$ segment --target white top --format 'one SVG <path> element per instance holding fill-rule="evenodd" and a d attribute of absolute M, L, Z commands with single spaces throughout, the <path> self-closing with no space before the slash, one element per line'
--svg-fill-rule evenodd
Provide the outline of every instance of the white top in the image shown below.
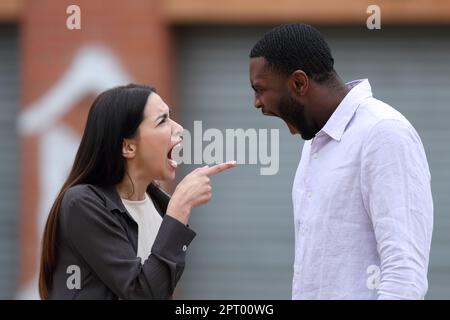
<path fill-rule="evenodd" d="M 151 199 L 145 193 L 145 199 L 140 201 L 132 201 L 125 199 L 121 199 L 126 209 L 138 225 L 138 247 L 137 256 L 141 258 L 141 263 L 143 264 L 150 254 L 151 250 L 159 229 L 163 219 L 156 209 Z"/>
<path fill-rule="evenodd" d="M 353 87 L 315 138 L 304 143 L 302 154 L 293 185 L 293 201 L 295 228 L 295 257 L 292 296 L 296 299 L 422 299 L 427 291 L 427 274 L 433 222 L 433 206 L 430 185 L 430 173 L 422 143 L 416 131 L 404 116 L 388 105 L 372 97 L 371 86 L 366 78 L 346 84 Z"/>

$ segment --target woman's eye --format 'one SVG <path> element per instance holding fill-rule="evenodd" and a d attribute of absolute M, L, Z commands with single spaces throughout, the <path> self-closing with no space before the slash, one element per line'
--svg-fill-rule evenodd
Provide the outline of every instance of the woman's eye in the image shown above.
<path fill-rule="evenodd" d="M 167 118 L 163 118 L 159 123 L 158 125 L 160 125 L 166 122 L 167 122 Z"/>

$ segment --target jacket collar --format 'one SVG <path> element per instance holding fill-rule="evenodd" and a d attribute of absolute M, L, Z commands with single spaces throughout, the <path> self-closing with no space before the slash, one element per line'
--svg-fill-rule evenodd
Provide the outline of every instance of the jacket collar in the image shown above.
<path fill-rule="evenodd" d="M 111 211 L 117 210 L 125 214 L 129 214 L 128 213 L 115 187 L 116 186 L 95 186 L 93 187 L 102 193 L 105 203 L 106 208 Z M 151 183 L 147 189 L 148 194 L 152 200 L 157 210 L 161 216 L 164 216 L 166 212 L 168 204 L 170 200 L 170 196 L 156 185 L 155 183 Z"/>

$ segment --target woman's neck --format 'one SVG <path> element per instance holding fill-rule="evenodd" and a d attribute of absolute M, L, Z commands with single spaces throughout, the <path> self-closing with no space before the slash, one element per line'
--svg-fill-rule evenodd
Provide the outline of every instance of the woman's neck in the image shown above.
<path fill-rule="evenodd" d="M 116 188 L 121 198 L 126 199 L 132 201 L 139 201 L 145 199 L 145 195 L 147 188 L 151 182 L 148 181 L 148 179 L 140 179 L 132 174 L 130 173 L 125 173 L 124 177 L 121 182 L 116 185 Z"/>

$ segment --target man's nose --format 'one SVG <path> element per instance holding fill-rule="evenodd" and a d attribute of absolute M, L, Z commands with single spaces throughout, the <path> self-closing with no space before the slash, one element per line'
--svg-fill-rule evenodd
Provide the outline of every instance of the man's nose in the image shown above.
<path fill-rule="evenodd" d="M 260 100 L 261 99 L 259 99 L 255 97 L 254 103 L 254 107 L 258 109 L 262 108 L 262 104 Z"/>

